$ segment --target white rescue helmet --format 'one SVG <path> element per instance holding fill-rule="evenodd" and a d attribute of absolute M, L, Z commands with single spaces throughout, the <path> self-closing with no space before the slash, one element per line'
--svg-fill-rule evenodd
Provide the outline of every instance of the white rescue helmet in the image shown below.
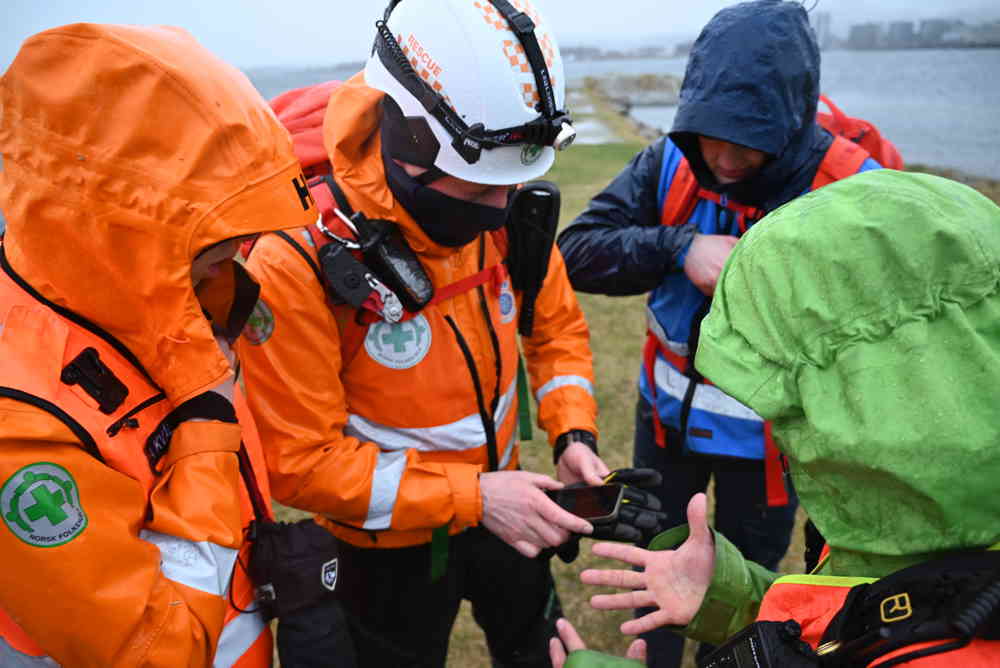
<path fill-rule="evenodd" d="M 472 182 L 493 185 L 511 185 L 539 178 L 553 165 L 556 150 L 566 148 L 576 135 L 565 109 L 565 76 L 559 48 L 549 26 L 530 0 L 393 0 L 386 11 L 386 20 L 375 23 L 378 29 L 374 50 L 363 71 L 367 85 L 386 93 L 396 104 L 386 103 L 406 129 L 403 134 L 410 149 L 405 161 Z"/>

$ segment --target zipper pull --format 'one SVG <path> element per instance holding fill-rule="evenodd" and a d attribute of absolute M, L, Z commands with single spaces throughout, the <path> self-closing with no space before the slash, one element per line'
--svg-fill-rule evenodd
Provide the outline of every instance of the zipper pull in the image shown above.
<path fill-rule="evenodd" d="M 107 431 L 108 436 L 113 437 L 117 435 L 123 428 L 134 429 L 138 428 L 140 424 L 137 418 L 133 417 L 126 417 L 117 421 L 108 427 L 106 431 Z"/>

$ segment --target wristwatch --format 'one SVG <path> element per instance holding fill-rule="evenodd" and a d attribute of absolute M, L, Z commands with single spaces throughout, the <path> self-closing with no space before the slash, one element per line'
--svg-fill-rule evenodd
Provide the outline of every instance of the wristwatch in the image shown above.
<path fill-rule="evenodd" d="M 572 429 L 560 435 L 556 440 L 553 451 L 553 462 L 556 466 L 560 457 L 571 442 L 581 442 L 592 450 L 596 454 L 598 454 L 597 438 L 594 434 L 586 430 Z"/>

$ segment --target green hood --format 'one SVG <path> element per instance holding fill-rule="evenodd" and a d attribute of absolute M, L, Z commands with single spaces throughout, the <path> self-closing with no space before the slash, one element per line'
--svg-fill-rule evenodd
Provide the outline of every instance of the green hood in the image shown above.
<path fill-rule="evenodd" d="M 878 577 L 942 551 L 991 545 L 1000 539 L 1000 374 L 1000 208 L 967 186 L 937 177 L 877 169 L 851 177 L 786 204 L 755 225 L 734 250 L 721 277 L 710 314 L 702 325 L 696 362 L 698 371 L 772 422 L 777 444 L 787 456 L 801 502 L 832 548 L 827 573 Z"/>

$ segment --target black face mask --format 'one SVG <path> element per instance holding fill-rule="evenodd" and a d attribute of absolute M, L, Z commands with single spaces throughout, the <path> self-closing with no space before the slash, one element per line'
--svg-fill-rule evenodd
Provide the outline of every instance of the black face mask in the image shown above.
<path fill-rule="evenodd" d="M 457 248 L 465 245 L 476 239 L 481 232 L 496 230 L 503 226 L 507 217 L 507 210 L 454 198 L 421 184 L 411 177 L 387 155 L 382 155 L 388 184 L 395 198 L 412 217 L 433 242 L 442 246 Z"/>

